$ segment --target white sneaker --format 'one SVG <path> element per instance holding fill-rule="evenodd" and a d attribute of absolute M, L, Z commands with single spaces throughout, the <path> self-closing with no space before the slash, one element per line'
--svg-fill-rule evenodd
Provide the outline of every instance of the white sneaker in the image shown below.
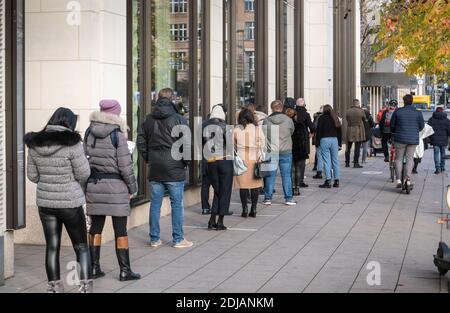
<path fill-rule="evenodd" d="M 286 201 L 285 204 L 287 206 L 293 206 L 297 205 L 297 202 L 296 202 L 292 200 L 288 201 Z"/>
<path fill-rule="evenodd" d="M 173 245 L 173 247 L 178 249 L 189 248 L 193 246 L 194 245 L 193 242 L 190 242 L 185 239 L 184 240 L 178 243 Z"/>
<path fill-rule="evenodd" d="M 263 203 L 263 205 L 269 206 L 273 204 L 272 203 L 271 200 L 264 200 Z"/>
<path fill-rule="evenodd" d="M 156 241 L 152 241 L 150 244 L 151 247 L 153 248 L 157 248 L 161 246 L 162 246 L 162 241 L 160 240 Z"/>

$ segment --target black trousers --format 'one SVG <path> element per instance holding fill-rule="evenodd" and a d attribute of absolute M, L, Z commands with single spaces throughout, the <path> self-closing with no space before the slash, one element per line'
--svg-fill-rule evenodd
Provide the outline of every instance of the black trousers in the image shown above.
<path fill-rule="evenodd" d="M 128 218 L 126 217 L 112 217 L 113 225 L 114 230 L 116 239 L 117 238 L 126 237 L 128 236 L 127 231 L 127 224 Z M 91 216 L 91 227 L 89 233 L 94 236 L 97 235 L 101 235 L 103 231 L 104 225 L 106 220 L 106 216 Z"/>
<path fill-rule="evenodd" d="M 71 240 L 80 268 L 79 280 L 88 280 L 92 278 L 92 274 L 91 261 L 87 237 L 87 231 L 85 215 L 82 207 L 67 209 L 53 209 L 40 207 L 39 212 L 40 218 L 42 223 L 46 242 L 46 270 L 49 283 L 50 282 L 61 280 L 60 271 L 60 249 L 63 225 L 64 225 Z"/>
<path fill-rule="evenodd" d="M 359 162 L 361 146 L 362 143 L 360 142 L 352 143 L 354 142 L 348 142 L 347 144 L 345 156 L 346 161 L 346 165 L 350 163 L 350 157 L 351 151 L 353 144 L 355 144 L 354 159 L 354 164 L 359 164 Z"/>
<path fill-rule="evenodd" d="M 210 188 L 212 185 L 208 175 L 207 174 L 202 176 L 201 196 L 202 208 L 202 210 L 211 210 L 213 206 L 217 207 L 217 199 L 218 198 L 214 197 L 212 207 L 209 203 L 210 193 Z"/>
<path fill-rule="evenodd" d="M 298 187 L 301 185 L 300 184 L 304 183 L 305 172 L 306 168 L 306 160 L 294 160 L 293 163 L 293 181 L 294 187 Z"/>
<path fill-rule="evenodd" d="M 252 210 L 255 210 L 257 206 L 258 200 L 259 198 L 260 188 L 255 188 L 257 189 L 249 189 L 251 190 L 245 189 L 240 189 L 240 197 L 243 209 L 247 209 L 248 207 L 248 198 L 250 195 L 252 206 Z"/>
<path fill-rule="evenodd" d="M 389 157 L 389 146 L 388 144 L 392 137 L 392 135 L 390 134 L 383 134 L 382 137 L 382 147 L 385 158 L 388 159 Z"/>
<path fill-rule="evenodd" d="M 216 200 L 217 205 L 213 205 L 211 213 L 213 214 L 226 215 L 229 211 L 230 206 L 233 183 L 234 174 L 234 170 L 233 161 L 229 160 L 221 160 L 223 161 L 218 161 L 208 164 L 208 176 L 211 183 L 214 189 L 214 196 Z"/>

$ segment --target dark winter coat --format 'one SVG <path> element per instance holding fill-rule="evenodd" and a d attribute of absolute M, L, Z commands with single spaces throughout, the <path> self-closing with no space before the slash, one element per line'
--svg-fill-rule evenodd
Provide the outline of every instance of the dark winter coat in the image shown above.
<path fill-rule="evenodd" d="M 366 141 L 369 141 L 372 137 L 373 133 L 372 129 L 375 127 L 375 123 L 371 114 L 369 111 L 365 111 L 366 119 L 366 120 L 364 123 L 366 139 Z"/>
<path fill-rule="evenodd" d="M 399 109 L 394 112 L 391 119 L 391 131 L 394 137 L 394 141 L 397 143 L 411 145 L 419 145 L 419 133 L 423 130 L 425 126 L 424 119 L 422 113 L 415 108 L 411 105 Z"/>
<path fill-rule="evenodd" d="M 86 190 L 87 210 L 88 215 L 93 216 L 109 216 L 120 217 L 129 216 L 131 212 L 130 203 L 130 195 L 137 193 L 137 184 L 133 169 L 133 165 L 131 156 L 127 142 L 127 127 L 126 122 L 116 115 L 100 112 L 94 112 L 90 118 L 91 124 L 86 133 L 86 139 L 84 146 L 91 168 L 92 175 Z M 96 180 L 96 174 L 116 174 L 118 178 L 107 178 Z M 115 132 L 117 142 L 113 142 L 112 132 Z"/>
<path fill-rule="evenodd" d="M 434 146 L 448 146 L 449 142 L 450 130 L 450 120 L 448 120 L 446 112 L 435 112 L 431 118 L 429 119 L 428 123 L 433 129 L 435 133 L 431 138 L 431 144 Z"/>
<path fill-rule="evenodd" d="M 310 149 L 310 133 L 314 131 L 314 125 L 311 119 L 310 115 L 307 111 L 305 107 L 296 106 L 296 116 L 294 119 L 294 124 L 295 128 L 294 133 L 292 137 L 293 143 L 293 156 L 294 160 L 304 160 L 309 159 Z"/>
<path fill-rule="evenodd" d="M 190 155 L 191 145 L 191 138 L 182 136 L 172 137 L 172 130 L 178 126 L 183 126 L 187 130 L 188 124 L 185 118 L 178 113 L 173 103 L 168 98 L 160 98 L 154 106 L 152 113 L 148 116 L 138 132 L 137 147 L 144 160 L 148 163 L 149 171 L 148 180 L 158 182 L 180 182 L 186 180 L 186 167 L 188 158 L 184 157 L 179 159 L 172 156 L 172 146 L 182 138 L 184 148 L 179 151 Z"/>
<path fill-rule="evenodd" d="M 28 153 L 27 172 L 28 179 L 37 185 L 37 192 L 36 203 L 38 207 L 57 209 L 62 209 L 79 208 L 85 204 L 84 188 L 90 175 L 90 167 L 85 155 L 79 134 L 61 126 L 48 126 L 45 130 L 37 133 L 30 133 L 24 136 L 24 141 L 29 149 Z"/>

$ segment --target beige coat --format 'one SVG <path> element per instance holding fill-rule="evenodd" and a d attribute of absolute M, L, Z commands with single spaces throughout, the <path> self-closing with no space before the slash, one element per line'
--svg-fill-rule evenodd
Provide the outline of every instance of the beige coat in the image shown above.
<path fill-rule="evenodd" d="M 236 178 L 236 184 L 241 189 L 255 189 L 263 187 L 263 180 L 255 178 L 254 174 L 255 166 L 261 155 L 261 151 L 265 144 L 265 137 L 261 127 L 253 125 L 248 125 L 244 130 L 242 126 L 237 126 L 234 130 L 233 134 L 234 144 L 238 154 L 244 161 L 248 168 L 248 171 L 243 175 Z"/>
<path fill-rule="evenodd" d="M 365 113 L 361 108 L 354 106 L 348 110 L 346 114 L 346 130 L 345 134 L 346 142 L 362 142 L 366 141 L 365 128 L 364 123 L 367 119 Z"/>

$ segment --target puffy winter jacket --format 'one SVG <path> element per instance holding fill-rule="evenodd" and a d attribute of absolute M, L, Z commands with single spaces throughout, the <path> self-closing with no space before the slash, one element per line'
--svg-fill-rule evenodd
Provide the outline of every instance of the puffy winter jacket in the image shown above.
<path fill-rule="evenodd" d="M 28 179 L 37 185 L 37 196 L 36 203 L 38 207 L 57 209 L 64 209 L 77 208 L 85 204 L 85 198 L 84 191 L 85 185 L 90 175 L 90 167 L 85 155 L 79 134 L 61 126 L 48 126 L 45 130 L 37 133 L 29 133 L 24 137 L 24 141 L 29 149 L 28 153 L 27 172 Z"/>
<path fill-rule="evenodd" d="M 431 144 L 434 146 L 448 146 L 449 142 L 450 130 L 450 120 L 448 120 L 446 112 L 435 112 L 428 122 L 428 123 L 433 129 L 435 133 L 431 138 Z"/>
<path fill-rule="evenodd" d="M 137 185 L 135 176 L 133 170 L 133 165 L 126 138 L 127 128 L 126 122 L 116 115 L 100 112 L 95 112 L 90 116 L 91 124 L 86 133 L 86 140 L 84 144 L 85 149 L 91 168 L 92 175 L 87 186 L 86 196 L 87 204 L 87 211 L 88 215 L 112 216 L 119 217 L 129 216 L 131 212 L 129 195 L 133 194 L 137 192 Z M 101 174 L 113 174 L 117 176 L 116 178 L 101 178 Z M 112 135 L 114 132 L 116 137 Z"/>
<path fill-rule="evenodd" d="M 421 112 L 417 110 L 411 105 L 399 109 L 394 112 L 391 119 L 391 130 L 394 137 L 394 141 L 401 144 L 414 145 L 419 145 L 419 134 L 423 129 L 425 124 L 423 116 Z"/>
<path fill-rule="evenodd" d="M 179 159 L 172 156 L 172 148 L 175 142 L 183 138 L 183 149 L 179 150 L 188 154 L 191 149 L 191 139 L 183 136 L 173 137 L 172 130 L 178 126 L 183 126 L 188 127 L 186 119 L 177 112 L 173 103 L 168 98 L 160 98 L 153 107 L 153 111 L 146 119 L 139 131 L 137 141 L 137 147 L 144 160 L 148 163 L 149 169 L 148 179 L 151 181 L 162 182 L 178 182 L 185 181 L 186 177 L 186 169 L 187 162 L 184 157 Z"/>
<path fill-rule="evenodd" d="M 219 119 L 214 118 L 208 120 L 203 123 L 202 127 L 202 131 L 203 135 L 202 140 L 203 151 L 207 151 L 208 155 L 202 154 L 206 161 L 210 161 L 213 159 L 217 159 L 224 158 L 232 156 L 233 151 L 227 151 L 227 144 L 232 142 L 232 129 L 227 129 L 227 125 L 226 122 Z M 220 138 L 216 135 L 215 131 L 220 129 L 222 134 L 222 138 Z M 222 143 L 223 147 L 218 149 L 218 143 Z"/>

